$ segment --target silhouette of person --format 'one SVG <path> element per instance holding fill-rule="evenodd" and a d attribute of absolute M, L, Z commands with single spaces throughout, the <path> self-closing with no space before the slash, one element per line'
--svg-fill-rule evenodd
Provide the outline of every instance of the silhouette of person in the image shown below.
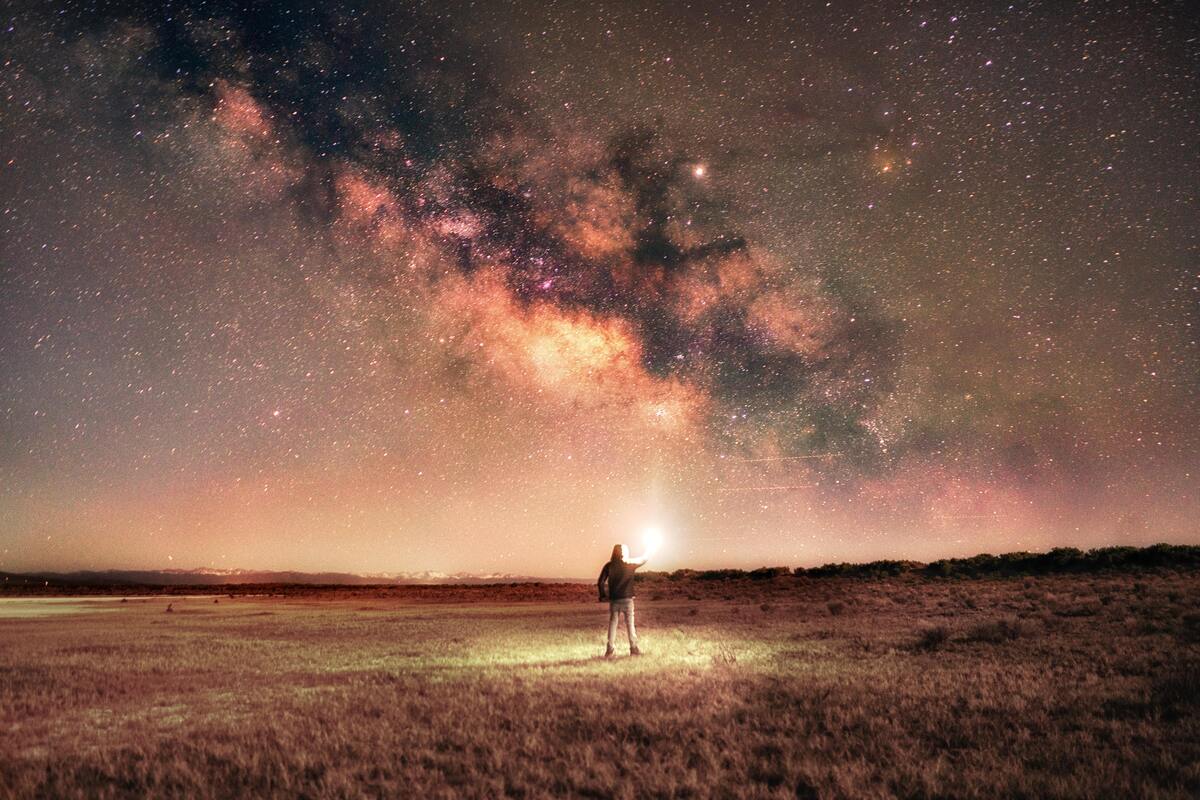
<path fill-rule="evenodd" d="M 613 547 L 611 560 L 604 565 L 598 580 L 599 602 L 609 601 L 609 627 L 605 658 L 614 657 L 614 643 L 617 633 L 619 617 L 624 615 L 631 655 L 640 655 L 635 627 L 634 590 L 635 570 L 646 563 L 648 557 L 633 559 L 628 558 L 628 547 L 624 544 L 618 544 Z"/>

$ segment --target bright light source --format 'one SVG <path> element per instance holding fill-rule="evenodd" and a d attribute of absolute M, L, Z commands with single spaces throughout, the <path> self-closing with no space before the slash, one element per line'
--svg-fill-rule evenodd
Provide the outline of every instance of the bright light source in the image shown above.
<path fill-rule="evenodd" d="M 661 529 L 654 526 L 646 528 L 643 533 L 643 542 L 645 557 L 649 557 L 659 550 L 663 542 L 663 535 Z"/>

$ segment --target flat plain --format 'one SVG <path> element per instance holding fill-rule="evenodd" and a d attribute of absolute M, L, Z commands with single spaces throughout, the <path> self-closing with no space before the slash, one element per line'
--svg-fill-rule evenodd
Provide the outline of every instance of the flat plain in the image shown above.
<path fill-rule="evenodd" d="M 1179 798 L 1200 796 L 1200 572 L 1156 571 L 1021 578 L 943 580 L 924 577 L 649 581 L 639 586 L 638 620 L 645 656 L 602 659 L 607 614 L 588 585 L 504 586 L 455 591 L 375 589 L 307 590 L 272 594 L 0 600 L 0 797 L 540 797 L 1112 797 Z"/>

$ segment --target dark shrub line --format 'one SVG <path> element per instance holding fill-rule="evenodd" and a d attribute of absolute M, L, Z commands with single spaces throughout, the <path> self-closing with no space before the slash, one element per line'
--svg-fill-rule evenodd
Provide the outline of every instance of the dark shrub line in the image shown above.
<path fill-rule="evenodd" d="M 916 561 L 884 560 L 866 563 L 833 563 L 811 568 L 764 567 L 748 571 L 739 569 L 694 570 L 682 569 L 671 572 L 646 572 L 646 579 L 676 581 L 693 579 L 707 581 L 742 580 L 769 580 L 786 576 L 810 578 L 845 577 L 869 579 L 905 575 L 946 578 L 998 577 L 1098 572 L 1108 570 L 1130 570 L 1154 568 L 1193 569 L 1200 567 L 1200 546 L 1157 544 L 1143 548 L 1119 546 L 1082 550 L 1070 547 L 1056 548 L 1044 553 L 1016 552 L 998 555 L 982 554 L 967 558 L 937 560 L 928 564 Z"/>

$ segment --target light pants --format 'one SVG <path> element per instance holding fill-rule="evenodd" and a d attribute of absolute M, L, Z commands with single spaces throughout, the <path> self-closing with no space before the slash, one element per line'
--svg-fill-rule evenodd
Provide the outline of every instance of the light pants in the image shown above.
<path fill-rule="evenodd" d="M 613 651 L 617 632 L 619 615 L 624 615 L 631 652 L 637 649 L 637 639 L 635 625 L 634 599 L 630 598 L 610 602 L 608 639 L 607 644 L 607 651 Z"/>

